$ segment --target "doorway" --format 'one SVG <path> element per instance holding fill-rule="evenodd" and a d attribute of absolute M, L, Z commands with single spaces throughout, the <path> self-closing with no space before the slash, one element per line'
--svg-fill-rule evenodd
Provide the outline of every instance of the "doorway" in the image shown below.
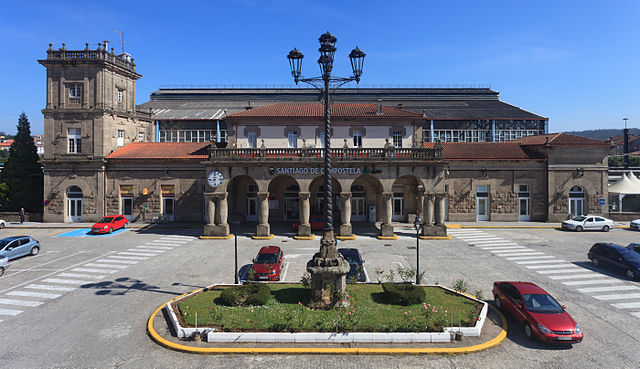
<path fill-rule="evenodd" d="M 530 194 L 528 185 L 518 185 L 518 221 L 530 221 L 531 217 L 530 216 Z"/>
<path fill-rule="evenodd" d="M 489 216 L 489 185 L 478 185 L 477 188 L 476 199 L 476 203 L 477 215 L 476 217 L 477 221 L 488 221 L 490 217 Z"/>
<path fill-rule="evenodd" d="M 71 186 L 67 191 L 67 222 L 82 222 L 83 206 L 83 195 L 82 191 L 79 187 L 75 186 Z"/>
<path fill-rule="evenodd" d="M 246 221 L 257 221 L 257 185 L 249 184 L 246 188 L 246 207 L 247 205 L 246 218 L 245 216 Z"/>

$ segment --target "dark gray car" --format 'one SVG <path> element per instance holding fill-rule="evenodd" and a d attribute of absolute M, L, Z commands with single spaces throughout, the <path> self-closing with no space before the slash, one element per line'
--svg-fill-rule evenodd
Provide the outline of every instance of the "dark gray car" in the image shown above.
<path fill-rule="evenodd" d="M 638 278 L 640 275 L 640 253 L 634 251 L 619 245 L 611 243 L 595 243 L 588 252 L 588 257 L 592 262 L 594 266 L 604 266 L 624 272 L 628 278 L 632 280 Z"/>

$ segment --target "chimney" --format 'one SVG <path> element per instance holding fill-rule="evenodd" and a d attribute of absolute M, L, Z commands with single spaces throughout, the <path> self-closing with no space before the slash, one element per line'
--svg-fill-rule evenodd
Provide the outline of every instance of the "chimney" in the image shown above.
<path fill-rule="evenodd" d="M 403 109 L 403 103 L 398 103 L 397 105 L 397 109 Z"/>
<path fill-rule="evenodd" d="M 248 105 L 244 106 L 245 110 L 250 110 L 254 108 L 251 106 L 251 102 L 249 101 L 248 101 Z"/>
<path fill-rule="evenodd" d="M 108 51 L 109 41 L 103 41 L 104 48 L 105 52 L 107 49 Z"/>
<path fill-rule="evenodd" d="M 382 115 L 382 99 L 378 99 L 377 101 L 378 107 L 377 105 L 377 110 L 376 115 Z"/>

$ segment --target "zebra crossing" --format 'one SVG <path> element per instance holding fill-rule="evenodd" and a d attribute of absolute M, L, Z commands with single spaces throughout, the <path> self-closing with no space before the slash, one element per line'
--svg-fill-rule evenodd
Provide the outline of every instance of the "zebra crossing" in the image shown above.
<path fill-rule="evenodd" d="M 625 281 L 580 268 L 569 262 L 530 248 L 518 244 L 493 235 L 482 230 L 469 228 L 461 229 L 447 229 L 448 234 L 473 246 L 485 250 L 516 264 L 520 265 L 552 280 L 567 286 L 575 287 L 578 291 L 600 301 L 609 302 L 611 306 L 627 312 L 636 317 L 640 318 L 640 287 L 632 285 Z"/>
<path fill-rule="evenodd" d="M 166 252 L 185 245 L 198 238 L 190 235 L 167 235 L 158 239 L 147 242 L 141 245 L 94 259 L 85 263 L 62 269 L 58 272 L 37 281 L 29 282 L 25 285 L 4 294 L 0 296 L 0 323 L 4 318 L 18 315 L 24 312 L 27 308 L 36 307 L 74 291 L 84 284 L 92 284 L 111 277 L 111 275 L 122 271 L 141 262 Z"/>

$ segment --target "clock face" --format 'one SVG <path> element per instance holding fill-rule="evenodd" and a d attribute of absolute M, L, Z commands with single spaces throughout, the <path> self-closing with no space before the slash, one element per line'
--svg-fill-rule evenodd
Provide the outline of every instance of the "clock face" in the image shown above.
<path fill-rule="evenodd" d="M 216 170 L 209 172 L 208 179 L 208 184 L 212 187 L 217 187 L 222 184 L 223 180 L 223 176 L 221 172 Z"/>

